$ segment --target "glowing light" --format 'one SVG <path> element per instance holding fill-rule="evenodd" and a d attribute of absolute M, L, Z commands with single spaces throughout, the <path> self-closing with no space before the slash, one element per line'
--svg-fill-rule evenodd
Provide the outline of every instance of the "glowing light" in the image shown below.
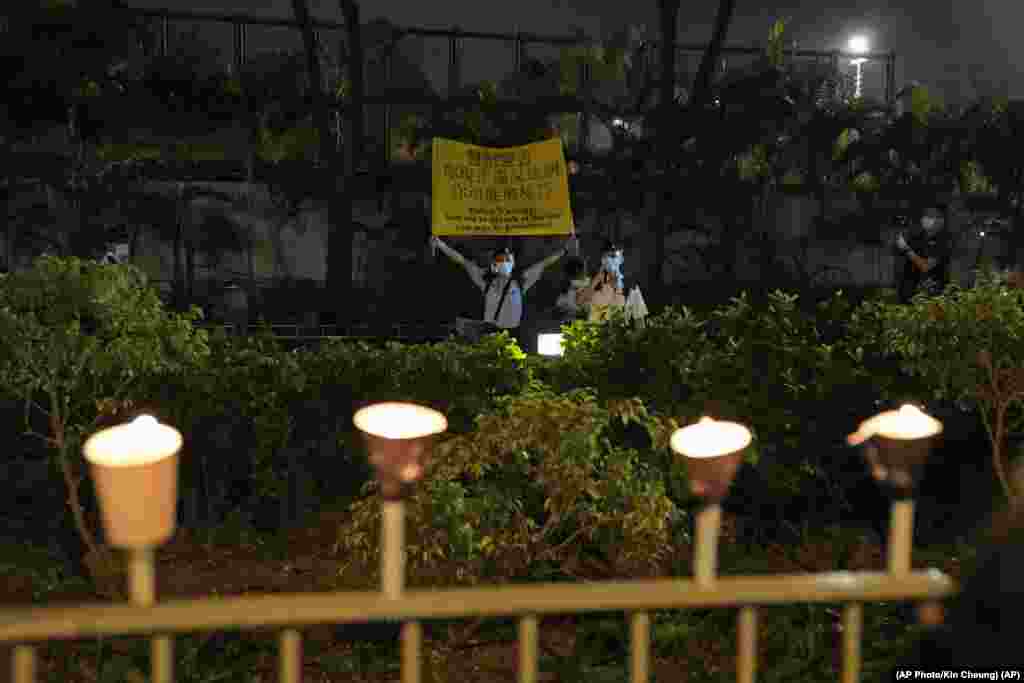
<path fill-rule="evenodd" d="M 866 54 L 870 49 L 870 42 L 866 35 L 857 35 L 850 38 L 848 42 L 848 50 L 855 54 Z"/>
<path fill-rule="evenodd" d="M 698 422 L 676 431 L 671 435 L 670 444 L 673 450 L 690 458 L 709 458 L 722 456 L 741 450 L 750 444 L 752 439 L 751 434 L 747 428 L 740 424 L 726 421 L 717 421 L 709 417 L 702 417 Z"/>
<path fill-rule="evenodd" d="M 415 404 L 392 402 L 385 402 L 366 407 L 356 412 L 353 418 L 355 426 L 365 433 L 389 439 L 416 439 L 446 431 L 448 427 L 447 419 L 440 413 L 429 408 Z"/>
<path fill-rule="evenodd" d="M 545 333 L 538 335 L 537 347 L 539 355 L 550 356 L 562 356 L 564 351 L 563 348 L 563 335 L 560 333 Z"/>
<path fill-rule="evenodd" d="M 850 445 L 857 445 L 877 435 L 892 439 L 905 440 L 912 440 L 934 436 L 942 431 L 942 423 L 912 405 L 906 404 L 894 411 L 886 411 L 864 421 L 856 432 L 848 436 L 847 440 Z"/>
<path fill-rule="evenodd" d="M 83 448 L 84 457 L 94 464 L 109 466 L 136 466 L 150 464 L 174 455 L 180 450 L 182 443 L 182 435 L 172 427 L 159 423 L 153 416 L 142 415 L 129 423 L 109 428 L 96 433 L 87 440 Z"/>

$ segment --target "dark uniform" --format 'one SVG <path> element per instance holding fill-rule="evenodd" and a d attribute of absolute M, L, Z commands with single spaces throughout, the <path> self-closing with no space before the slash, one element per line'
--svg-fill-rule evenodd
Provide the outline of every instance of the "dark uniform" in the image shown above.
<path fill-rule="evenodd" d="M 903 256 L 904 260 L 903 269 L 899 285 L 899 300 L 907 304 L 917 292 L 924 292 L 930 295 L 940 294 L 949 283 L 952 248 L 951 234 L 944 228 L 931 235 L 923 230 L 916 231 L 907 241 L 911 250 L 924 260 L 936 258 L 937 264 L 927 273 L 922 273 L 914 264 L 907 255 Z"/>

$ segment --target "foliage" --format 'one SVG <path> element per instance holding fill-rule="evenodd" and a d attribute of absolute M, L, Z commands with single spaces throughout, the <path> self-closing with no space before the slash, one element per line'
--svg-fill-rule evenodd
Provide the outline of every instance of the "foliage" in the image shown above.
<path fill-rule="evenodd" d="M 665 495 L 663 484 L 638 452 L 609 439 L 613 423 L 635 420 L 643 408 L 639 401 L 599 404 L 586 389 L 560 395 L 538 385 L 523 394 L 500 399 L 498 408 L 478 418 L 475 431 L 446 439 L 437 445 L 426 479 L 406 504 L 409 528 L 417 530 L 409 542 L 410 575 L 418 582 L 439 566 L 458 567 L 454 575 L 445 578 L 459 583 L 490 578 L 514 579 L 543 575 L 546 571 L 576 577 L 594 571 L 594 565 L 617 575 L 652 572 L 667 548 L 670 515 L 674 506 Z M 371 497 L 354 504 L 352 520 L 341 528 L 336 549 L 349 560 L 369 567 L 378 553 L 379 505 Z M 669 429 L 650 426 L 659 436 L 655 448 L 666 448 Z"/>
<path fill-rule="evenodd" d="M 380 349 L 363 343 L 328 342 L 315 352 L 310 352 L 303 361 L 311 381 L 315 381 L 319 397 L 337 408 L 384 400 L 414 401 L 428 405 L 447 414 L 451 431 L 462 432 L 472 429 L 476 416 L 492 408 L 498 396 L 519 394 L 529 383 L 529 373 L 523 353 L 507 333 L 486 336 L 479 344 L 469 345 L 452 340 L 430 344 L 412 345 L 390 342 Z"/>
<path fill-rule="evenodd" d="M 938 296 L 919 295 L 908 305 L 866 301 L 855 313 L 851 322 L 851 336 L 867 343 L 876 338 L 881 351 L 899 359 L 903 370 L 929 390 L 933 399 L 971 403 L 979 409 L 991 440 L 993 464 L 1006 494 L 1011 500 L 1020 495 L 1009 482 L 1005 438 L 1024 427 L 1024 385 L 1021 370 L 1024 366 L 1024 296 L 1020 289 L 1009 289 L 995 275 L 982 273 L 975 287 L 967 290 L 954 285 Z"/>
<path fill-rule="evenodd" d="M 101 553 L 83 516 L 79 497 L 82 462 L 76 457 L 80 444 L 99 419 L 122 413 L 132 391 L 144 377 L 177 372 L 209 353 L 205 333 L 192 327 L 200 312 L 177 314 L 166 311 L 154 290 L 142 284 L 141 273 L 130 266 L 111 266 L 69 258 L 42 257 L 32 269 L 0 278 L 0 376 L 4 392 L 25 405 L 26 429 L 31 432 L 40 419 L 45 419 L 45 433 L 37 433 L 51 448 L 68 489 L 69 501 L 79 534 L 93 553 Z"/>

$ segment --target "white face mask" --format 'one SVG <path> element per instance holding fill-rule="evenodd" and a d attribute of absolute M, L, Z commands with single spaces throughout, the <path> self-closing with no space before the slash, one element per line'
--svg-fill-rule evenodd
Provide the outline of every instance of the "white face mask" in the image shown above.
<path fill-rule="evenodd" d="M 936 231 L 940 228 L 941 224 L 937 218 L 933 216 L 926 216 L 922 218 L 921 224 L 924 230 L 931 233 Z"/>

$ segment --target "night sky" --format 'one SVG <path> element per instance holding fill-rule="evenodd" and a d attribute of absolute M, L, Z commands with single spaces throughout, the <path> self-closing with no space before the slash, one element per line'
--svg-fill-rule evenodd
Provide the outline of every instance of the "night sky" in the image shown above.
<path fill-rule="evenodd" d="M 728 43 L 749 45 L 765 38 L 770 22 L 777 17 L 792 18 L 791 38 L 803 49 L 830 49 L 843 46 L 850 34 L 861 31 L 871 36 L 873 49 L 898 53 L 897 88 L 913 79 L 939 90 L 949 102 L 975 96 L 974 82 L 980 81 L 983 89 L 1024 97 L 1024 43 L 1018 33 L 1024 22 L 1024 2 L 1013 0 L 904 0 L 891 3 L 880 0 L 788 0 L 771 4 L 756 0 L 739 0 Z M 458 24 L 468 30 L 495 31 L 526 31 L 561 34 L 578 24 L 592 35 L 601 35 L 629 23 L 645 23 L 652 29 L 657 28 L 656 1 L 627 2 L 604 0 L 520 0 L 501 2 L 482 0 L 375 0 L 362 3 L 365 21 L 381 16 L 401 25 L 446 27 Z M 282 17 L 291 15 L 290 0 L 130 0 L 134 6 L 189 8 L 199 11 L 243 12 Z M 500 78 L 511 62 L 511 48 L 470 42 L 466 46 L 465 82 Z M 680 2 L 680 37 L 684 43 L 704 43 L 709 39 L 718 1 Z M 447 52 L 444 41 L 434 41 L 426 47 L 426 72 L 443 88 Z M 340 20 L 336 0 L 309 0 L 316 17 Z M 251 41 L 254 49 L 279 41 L 298 41 L 298 36 L 269 35 Z M 872 75 L 865 72 L 866 87 Z"/>

